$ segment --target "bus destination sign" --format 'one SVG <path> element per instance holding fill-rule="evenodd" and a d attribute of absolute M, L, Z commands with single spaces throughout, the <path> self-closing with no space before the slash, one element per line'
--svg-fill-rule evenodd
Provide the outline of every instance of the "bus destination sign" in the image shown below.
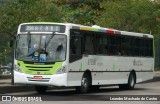
<path fill-rule="evenodd" d="M 65 31 L 65 26 L 64 25 L 60 25 L 46 24 L 29 24 L 25 25 L 21 25 L 20 32 L 57 32 L 64 33 Z"/>

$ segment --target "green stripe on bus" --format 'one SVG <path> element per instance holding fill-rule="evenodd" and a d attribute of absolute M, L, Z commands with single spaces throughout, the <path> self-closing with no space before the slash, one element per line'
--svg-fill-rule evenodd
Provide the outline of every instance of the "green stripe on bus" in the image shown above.
<path fill-rule="evenodd" d="M 115 64 L 113 64 L 113 72 L 115 69 Z"/>
<path fill-rule="evenodd" d="M 80 67 L 80 71 L 82 71 L 83 64 L 81 62 Z"/>
<path fill-rule="evenodd" d="M 94 28 L 91 28 L 88 30 L 98 32 L 98 29 Z"/>

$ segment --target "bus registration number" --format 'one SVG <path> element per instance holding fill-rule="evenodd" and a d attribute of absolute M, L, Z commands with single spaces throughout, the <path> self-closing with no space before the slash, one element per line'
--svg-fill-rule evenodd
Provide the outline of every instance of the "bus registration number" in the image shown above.
<path fill-rule="evenodd" d="M 41 76 L 34 76 L 34 79 L 40 80 L 44 78 Z"/>

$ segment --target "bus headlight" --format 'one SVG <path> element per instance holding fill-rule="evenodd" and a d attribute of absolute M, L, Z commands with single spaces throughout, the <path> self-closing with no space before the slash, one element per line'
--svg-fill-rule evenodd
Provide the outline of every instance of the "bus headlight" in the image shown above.
<path fill-rule="evenodd" d="M 14 70 L 18 72 L 22 73 L 22 71 L 19 67 L 18 65 L 14 65 Z"/>
<path fill-rule="evenodd" d="M 62 74 L 67 72 L 67 71 L 66 67 L 62 66 L 64 67 L 59 68 L 56 73 L 57 74 Z"/>

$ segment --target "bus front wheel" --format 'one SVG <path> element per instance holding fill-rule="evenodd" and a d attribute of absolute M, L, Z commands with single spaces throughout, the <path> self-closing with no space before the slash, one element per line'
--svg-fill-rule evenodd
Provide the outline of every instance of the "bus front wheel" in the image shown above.
<path fill-rule="evenodd" d="M 35 86 L 35 90 L 39 93 L 41 94 L 45 93 L 48 87 L 46 86 Z"/>
<path fill-rule="evenodd" d="M 76 87 L 76 90 L 81 93 L 87 93 L 89 89 L 89 78 L 87 74 L 84 74 L 81 81 L 81 86 Z"/>

